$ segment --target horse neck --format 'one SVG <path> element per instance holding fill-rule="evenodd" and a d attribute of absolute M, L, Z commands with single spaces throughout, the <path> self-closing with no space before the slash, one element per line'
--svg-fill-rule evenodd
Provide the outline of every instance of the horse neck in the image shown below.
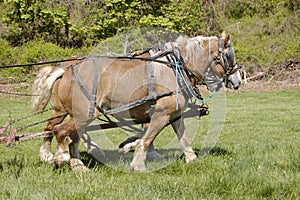
<path fill-rule="evenodd" d="M 188 39 L 186 45 L 182 48 L 180 50 L 186 64 L 189 68 L 198 73 L 195 73 L 199 76 L 203 75 L 207 70 L 210 66 L 213 59 L 217 51 L 218 47 L 218 41 L 217 37 L 196 37 L 194 38 Z"/>

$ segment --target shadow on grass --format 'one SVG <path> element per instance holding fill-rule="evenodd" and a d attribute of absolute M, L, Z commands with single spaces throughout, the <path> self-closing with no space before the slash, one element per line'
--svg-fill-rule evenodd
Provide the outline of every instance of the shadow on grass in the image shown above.
<path fill-rule="evenodd" d="M 211 149 L 212 148 L 208 148 L 196 149 L 195 151 L 197 156 L 199 157 L 203 157 L 207 155 L 217 156 L 221 156 L 230 155 L 232 154 L 232 152 L 226 149 L 219 147 L 214 147 Z"/>
<path fill-rule="evenodd" d="M 81 159 L 87 167 L 92 168 L 96 167 L 94 166 L 112 165 L 116 164 L 117 165 L 123 164 L 128 165 L 132 161 L 134 154 L 133 150 L 125 154 L 121 154 L 116 150 L 108 150 L 102 149 L 105 154 L 105 158 L 103 160 L 99 160 L 94 157 L 90 154 L 85 151 L 80 153 L 81 157 Z M 156 151 L 163 157 L 156 157 L 152 155 L 147 154 L 147 156 L 146 163 L 150 163 L 153 161 L 161 162 L 181 159 L 182 153 L 183 152 L 179 149 L 166 149 L 168 150 L 162 149 L 163 150 L 159 149 Z"/>
<path fill-rule="evenodd" d="M 93 168 L 97 166 L 102 166 L 106 165 L 107 162 L 113 163 L 117 163 L 121 162 L 126 163 L 130 163 L 133 157 L 133 152 L 129 152 L 126 154 L 121 154 L 116 150 L 103 150 L 105 154 L 106 160 L 102 161 L 100 161 L 95 158 L 90 154 L 89 154 L 85 151 L 80 153 L 81 155 L 81 159 L 85 164 L 88 168 Z M 160 158 L 154 158 L 150 156 L 147 156 L 147 158 L 146 162 L 159 161 L 180 160 L 184 160 L 184 154 L 183 154 L 181 149 L 177 148 L 179 149 L 158 149 L 157 152 L 163 156 Z M 207 155 L 216 156 L 220 156 L 231 155 L 232 153 L 231 151 L 220 147 L 215 147 L 211 149 L 207 148 L 197 149 L 195 149 L 195 152 L 198 157 L 198 158 L 202 158 Z"/>

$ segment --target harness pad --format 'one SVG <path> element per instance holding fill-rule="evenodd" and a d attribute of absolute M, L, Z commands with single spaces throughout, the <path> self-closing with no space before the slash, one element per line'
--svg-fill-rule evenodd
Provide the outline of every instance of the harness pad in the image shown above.
<path fill-rule="evenodd" d="M 156 88 L 156 79 L 153 67 L 151 62 L 147 60 L 146 65 L 148 77 L 148 95 L 150 98 L 151 99 L 155 100 L 157 99 Z"/>

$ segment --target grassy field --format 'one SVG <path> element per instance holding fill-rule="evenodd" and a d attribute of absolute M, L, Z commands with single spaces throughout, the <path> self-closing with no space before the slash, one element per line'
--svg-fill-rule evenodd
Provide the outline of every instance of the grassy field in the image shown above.
<path fill-rule="evenodd" d="M 41 143 L 40 139 L 14 144 L 11 148 L 7 148 L 2 144 L 0 148 L 0 198 L 5 199 L 101 199 L 300 199 L 300 106 L 299 102 L 300 96 L 300 89 L 284 91 L 248 92 L 230 93 L 226 95 L 226 119 L 222 133 L 216 145 L 209 155 L 194 163 L 186 164 L 182 158 L 161 169 L 150 173 L 129 173 L 117 170 L 107 166 L 99 164 L 86 154 L 82 145 L 80 147 L 84 162 L 88 165 L 91 171 L 87 173 L 73 172 L 67 167 L 55 171 L 52 165 L 41 163 L 38 157 L 38 150 Z M 8 120 L 10 115 L 12 120 L 30 113 L 30 102 L 28 98 L 17 99 L 3 96 L 0 99 L 1 116 L 0 120 L 1 124 Z M 207 116 L 199 121 L 199 132 L 193 143 L 194 148 L 199 152 L 209 117 Z M 38 119 L 34 117 L 31 121 L 27 120 L 17 122 L 15 126 L 22 126 Z M 28 130 L 26 132 L 37 132 L 42 130 L 42 125 Z M 159 136 L 162 142 L 164 136 Z M 46 118 L 47 114 L 39 118 Z"/>

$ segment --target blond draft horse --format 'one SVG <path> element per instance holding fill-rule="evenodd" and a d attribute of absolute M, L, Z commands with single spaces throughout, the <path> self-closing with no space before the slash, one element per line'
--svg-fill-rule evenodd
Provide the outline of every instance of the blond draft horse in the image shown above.
<path fill-rule="evenodd" d="M 48 129 L 53 129 L 57 142 L 57 150 L 53 158 L 55 165 L 59 167 L 73 159 L 78 163 L 84 165 L 79 159 L 79 155 L 77 146 L 79 139 L 78 135 L 73 133 L 82 133 L 87 125 L 100 115 L 125 106 L 148 96 L 150 91 L 147 80 L 146 69 L 149 62 L 145 62 L 141 60 L 115 59 L 99 57 L 97 58 L 88 58 L 62 70 L 54 76 L 47 74 L 48 78 L 58 80 L 50 85 L 50 92 L 53 88 L 57 93 L 52 95 L 57 96 L 63 109 L 62 112 L 67 112 L 70 117 L 67 122 L 60 123 Z M 164 94 L 168 93 L 171 95 L 163 95 L 159 98 L 148 101 L 113 114 L 114 116 L 134 119 L 138 121 L 149 121 L 147 130 L 144 135 L 139 141 L 136 147 L 133 160 L 130 164 L 130 168 L 135 171 L 146 171 L 145 161 L 148 147 L 165 126 L 171 124 L 178 138 L 184 153 L 186 162 L 190 162 L 197 159 L 189 140 L 183 122 L 180 118 L 182 112 L 186 107 L 189 98 L 183 88 L 178 87 L 173 67 L 169 65 L 156 62 L 150 62 L 155 71 L 155 94 Z M 189 87 L 203 81 L 207 81 L 208 88 L 214 90 L 218 88 L 223 79 L 230 81 L 235 79 L 232 78 L 234 73 L 238 72 L 234 52 L 230 44 L 229 36 L 223 31 L 221 38 L 217 37 L 204 37 L 200 36 L 188 39 L 188 38 L 179 37 L 175 43 L 172 43 L 172 48 L 174 52 L 173 57 L 178 56 L 177 62 L 186 65 L 186 69 L 191 73 L 193 78 L 188 83 Z M 33 108 L 44 108 L 49 100 L 43 93 L 49 91 L 46 80 L 39 84 L 41 88 L 47 88 L 48 90 L 42 90 L 40 100 L 33 102 Z M 239 81 L 231 81 L 235 85 L 240 85 Z M 187 78 L 187 73 L 185 73 L 183 78 Z M 165 56 L 159 60 L 166 60 Z M 34 87 L 32 93 L 36 93 Z M 180 67 L 175 70 L 182 70 Z M 217 78 L 217 81 L 210 81 Z"/>
<path fill-rule="evenodd" d="M 58 93 L 58 88 L 63 74 L 66 69 L 72 65 L 84 59 L 80 57 L 73 57 L 70 61 L 64 62 L 54 66 L 48 66 L 41 69 L 32 86 L 32 90 L 42 95 L 34 95 L 32 98 L 32 111 L 36 112 L 39 110 L 44 110 L 49 100 L 53 110 L 51 117 L 43 131 L 52 131 L 55 126 L 63 122 L 63 121 L 68 115 L 67 111 L 64 107 L 59 98 Z M 40 160 L 44 162 L 52 163 L 53 159 L 53 154 L 51 150 L 51 145 L 53 136 L 45 137 L 39 151 Z M 71 143 L 69 144 L 69 148 L 70 154 L 72 158 L 79 158 L 79 153 L 78 148 L 79 138 L 76 131 L 76 133 L 72 134 L 71 138 L 73 138 Z M 89 138 L 89 137 L 86 133 L 83 140 L 84 144 L 87 148 L 87 151 L 90 152 L 94 151 L 92 143 Z M 129 56 L 144 57 L 149 57 L 150 55 L 148 50 L 136 52 Z M 75 160 L 71 165 L 76 165 L 85 171 L 84 167 L 80 167 L 81 163 Z M 150 154 L 155 156 L 158 154 L 154 149 L 153 144 L 151 150 Z M 104 157 L 104 152 L 100 152 L 100 156 Z"/>

